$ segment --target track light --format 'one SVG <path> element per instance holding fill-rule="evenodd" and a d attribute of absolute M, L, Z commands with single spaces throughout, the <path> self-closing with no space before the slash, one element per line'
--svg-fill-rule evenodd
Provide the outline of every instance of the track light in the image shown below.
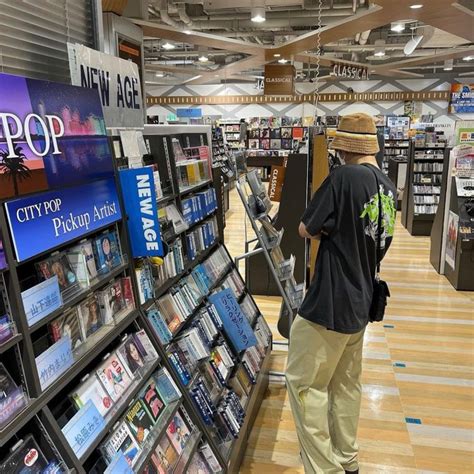
<path fill-rule="evenodd" d="M 451 71 L 453 70 L 454 60 L 452 59 L 447 59 L 449 60 L 445 60 L 443 70 L 446 71 Z"/>
<path fill-rule="evenodd" d="M 405 24 L 400 22 L 394 22 L 392 23 L 391 24 L 391 31 L 400 33 L 405 30 Z"/>
<path fill-rule="evenodd" d="M 405 55 L 411 55 L 419 45 L 423 39 L 423 35 L 419 35 L 412 37 L 407 43 L 404 48 L 404 51 Z"/>
<path fill-rule="evenodd" d="M 374 52 L 374 56 L 379 57 L 384 57 L 385 55 L 385 44 L 384 40 L 376 40 L 374 43 L 375 48 Z"/>
<path fill-rule="evenodd" d="M 251 13 L 251 21 L 257 23 L 261 23 L 266 21 L 265 8 L 264 6 L 257 6 L 252 8 Z"/>
<path fill-rule="evenodd" d="M 166 50 L 170 50 L 175 49 L 175 45 L 172 44 L 168 42 L 167 42 L 161 46 L 163 47 L 162 48 Z"/>

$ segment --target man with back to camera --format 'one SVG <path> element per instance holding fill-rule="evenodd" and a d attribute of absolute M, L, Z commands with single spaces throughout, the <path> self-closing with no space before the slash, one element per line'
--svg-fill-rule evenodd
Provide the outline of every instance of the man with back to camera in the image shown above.
<path fill-rule="evenodd" d="M 291 406 L 296 425 L 305 473 L 330 474 L 358 473 L 358 448 L 356 439 L 361 400 L 361 375 L 363 339 L 365 328 L 369 321 L 369 311 L 372 299 L 376 265 L 379 204 L 378 183 L 382 204 L 382 229 L 380 235 L 382 256 L 386 252 L 392 240 L 396 213 L 395 200 L 396 190 L 388 178 L 380 171 L 375 156 L 379 150 L 375 121 L 368 115 L 360 113 L 342 116 L 331 147 L 340 153 L 347 165 L 334 169 L 314 195 L 302 218 L 299 229 L 301 237 L 321 240 L 313 279 L 291 328 L 286 379 Z"/>

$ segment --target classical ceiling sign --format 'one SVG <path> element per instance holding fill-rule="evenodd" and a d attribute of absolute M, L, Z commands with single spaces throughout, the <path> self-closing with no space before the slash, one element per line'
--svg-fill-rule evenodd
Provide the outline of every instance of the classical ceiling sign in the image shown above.
<path fill-rule="evenodd" d="M 290 95 L 294 94 L 294 88 L 295 68 L 291 65 L 265 65 L 264 86 L 264 95 Z"/>
<path fill-rule="evenodd" d="M 369 72 L 367 68 L 358 66 L 351 65 L 340 63 L 334 63 L 332 66 L 332 75 L 336 77 L 341 78 L 360 80 L 369 80 Z"/>

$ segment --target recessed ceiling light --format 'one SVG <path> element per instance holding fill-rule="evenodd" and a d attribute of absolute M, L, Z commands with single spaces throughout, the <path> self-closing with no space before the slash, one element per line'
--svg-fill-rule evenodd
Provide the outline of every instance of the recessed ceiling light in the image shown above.
<path fill-rule="evenodd" d="M 462 60 L 466 61 L 470 61 L 474 60 L 474 56 L 467 56 L 462 58 L 464 59 Z"/>
<path fill-rule="evenodd" d="M 382 57 L 385 56 L 385 52 L 383 51 L 379 51 L 375 53 L 374 52 L 374 56 L 378 57 Z"/>
<path fill-rule="evenodd" d="M 272 56 L 279 58 L 277 57 L 281 57 L 281 54 L 277 53 L 276 53 Z"/>
<path fill-rule="evenodd" d="M 423 4 L 414 4 L 409 7 L 412 9 L 419 9 L 423 7 Z"/>
<path fill-rule="evenodd" d="M 405 30 L 405 24 L 403 23 L 398 22 L 394 23 L 391 23 L 391 31 L 400 33 L 401 32 Z"/>
<path fill-rule="evenodd" d="M 188 29 L 185 29 L 184 31 L 183 29 L 183 33 L 188 35 L 192 34 L 192 31 Z"/>
<path fill-rule="evenodd" d="M 251 21 L 257 23 L 261 23 L 266 21 L 265 8 L 266 7 L 253 7 L 251 11 Z"/>
<path fill-rule="evenodd" d="M 201 62 L 206 62 L 208 61 L 208 57 L 205 55 L 203 54 L 197 59 Z"/>
<path fill-rule="evenodd" d="M 283 58 L 282 58 L 278 60 L 278 63 L 282 64 L 286 64 L 288 61 L 287 59 Z"/>
<path fill-rule="evenodd" d="M 448 59 L 450 60 L 445 60 L 443 70 L 446 71 L 451 71 L 453 70 L 454 60 L 452 59 Z"/>
<path fill-rule="evenodd" d="M 161 46 L 163 47 L 162 48 L 166 50 L 170 50 L 175 49 L 175 45 L 172 44 L 168 42 L 167 42 Z"/>
<path fill-rule="evenodd" d="M 161 78 L 165 76 L 165 74 L 161 72 L 157 72 L 155 75 L 155 77 Z"/>
<path fill-rule="evenodd" d="M 219 74 L 216 74 L 213 76 L 218 77 L 219 77 Z"/>

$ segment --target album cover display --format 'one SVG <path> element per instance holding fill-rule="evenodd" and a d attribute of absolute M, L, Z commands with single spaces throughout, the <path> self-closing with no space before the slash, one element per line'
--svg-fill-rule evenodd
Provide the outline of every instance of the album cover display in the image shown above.
<path fill-rule="evenodd" d="M 188 441 L 190 436 L 190 432 L 188 427 L 179 413 L 179 412 L 174 415 L 172 420 L 168 426 L 166 432 L 173 446 L 178 454 L 181 454 L 185 447 Z"/>
<path fill-rule="evenodd" d="M 114 353 L 107 358 L 107 359 L 98 369 L 96 373 L 107 391 L 114 402 L 118 401 L 123 393 L 130 385 L 132 381 L 127 371 L 117 355 Z"/>
<path fill-rule="evenodd" d="M 115 231 L 109 231 L 98 236 L 94 240 L 94 248 L 96 260 L 97 271 L 102 274 L 110 272 L 114 268 L 118 266 L 122 263 L 122 259 L 119 245 L 117 235 Z"/>
<path fill-rule="evenodd" d="M 110 396 L 107 392 L 98 378 L 93 374 L 85 379 L 71 394 L 71 397 L 75 403 L 78 409 L 82 408 L 90 399 L 96 407 L 101 415 L 105 417 L 112 407 L 113 402 Z"/>
<path fill-rule="evenodd" d="M 124 365 L 128 370 L 131 376 L 134 377 L 137 372 L 145 366 L 145 362 L 139 349 L 135 339 L 133 335 L 130 335 L 118 348 L 116 352 L 119 357 Z"/>
<path fill-rule="evenodd" d="M 42 281 L 46 280 L 56 275 L 58 279 L 59 287 L 64 300 L 68 298 L 66 297 L 79 288 L 79 283 L 77 277 L 70 264 L 66 254 L 63 253 L 59 253 L 39 262 L 35 264 L 38 275 Z"/>
<path fill-rule="evenodd" d="M 22 386 L 18 387 L 2 363 L 0 361 L 0 427 L 8 423 L 22 408 L 26 406 L 27 401 Z"/>
<path fill-rule="evenodd" d="M 70 250 L 70 253 L 82 254 L 84 258 L 88 275 L 89 281 L 94 280 L 97 276 L 97 268 L 94 253 L 93 247 L 93 243 L 90 239 L 85 241 L 81 242 Z"/>
<path fill-rule="evenodd" d="M 188 466 L 187 470 L 187 474 L 212 474 L 212 472 L 209 468 L 207 464 L 200 453 L 195 453 L 192 458 L 190 463 Z"/>
<path fill-rule="evenodd" d="M 85 340 L 100 329 L 103 325 L 103 321 L 99 303 L 98 299 L 96 294 L 93 294 L 78 306 L 78 312 L 81 324 L 82 333 Z"/>
<path fill-rule="evenodd" d="M 69 336 L 71 339 L 71 346 L 73 350 L 78 348 L 85 340 L 84 333 L 81 327 L 81 323 L 79 317 L 77 308 L 72 308 L 68 310 L 61 316 L 51 322 L 49 326 L 50 335 L 51 335 L 52 342 L 56 342 L 64 336 Z"/>
<path fill-rule="evenodd" d="M 132 405 L 126 414 L 125 417 L 129 427 L 135 439 L 140 446 L 143 443 L 149 434 L 154 425 L 154 421 L 149 415 L 145 407 L 140 400 L 136 400 Z"/>
<path fill-rule="evenodd" d="M 151 341 L 143 328 L 137 332 L 134 335 L 135 343 L 139 351 L 145 362 L 152 362 L 158 359 L 158 354 Z"/>
<path fill-rule="evenodd" d="M 117 452 L 122 452 L 130 466 L 134 466 L 137 460 L 141 450 L 128 426 L 126 422 L 122 421 L 118 427 L 104 443 L 102 449 L 109 462 L 111 462 Z"/>
<path fill-rule="evenodd" d="M 171 376 L 166 368 L 161 368 L 158 372 L 154 377 L 156 381 L 157 385 L 157 389 L 161 397 L 166 404 L 169 404 L 181 397 L 181 393 L 179 389 L 176 385 Z"/>
<path fill-rule="evenodd" d="M 159 442 L 155 452 L 157 455 L 161 465 L 167 474 L 171 474 L 176 463 L 178 458 L 178 454 L 171 443 L 167 436 L 163 436 Z"/>
<path fill-rule="evenodd" d="M 48 461 L 39 447 L 31 433 L 24 438 L 22 443 L 10 454 L 0 466 L 0 473 L 17 474 L 38 474 L 42 473 L 47 469 L 49 465 Z"/>
<path fill-rule="evenodd" d="M 165 406 L 163 401 L 158 392 L 157 384 L 154 378 L 150 378 L 140 393 L 139 397 L 141 401 L 147 410 L 148 413 L 154 422 L 157 422 Z"/>
<path fill-rule="evenodd" d="M 117 280 L 106 287 L 101 291 L 97 292 L 97 300 L 99 304 L 104 324 L 108 324 L 114 321 L 114 316 L 122 310 L 125 306 L 125 302 L 123 297 L 121 280 Z"/>

